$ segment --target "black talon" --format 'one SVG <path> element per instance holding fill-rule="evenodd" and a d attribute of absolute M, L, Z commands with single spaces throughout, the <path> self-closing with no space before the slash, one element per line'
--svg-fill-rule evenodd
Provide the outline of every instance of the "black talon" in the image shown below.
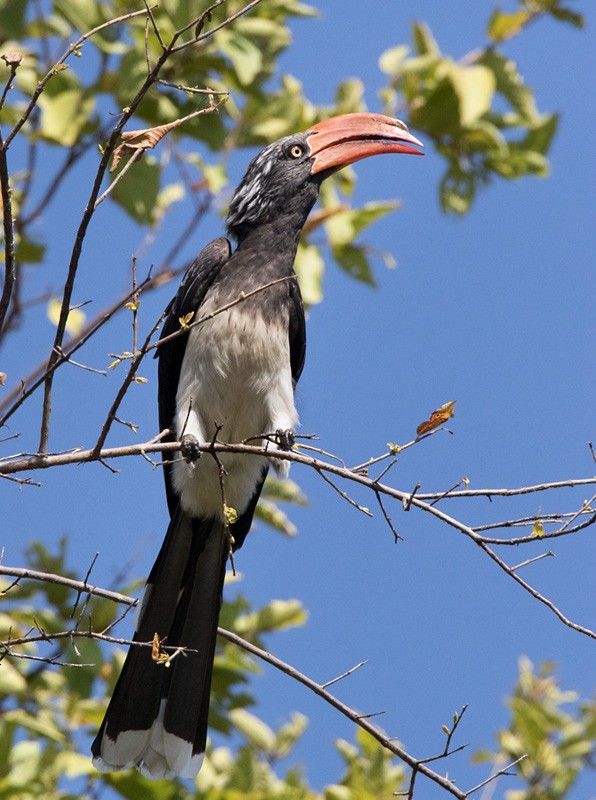
<path fill-rule="evenodd" d="M 187 463 L 192 463 L 198 460 L 201 455 L 198 439 L 194 435 L 186 433 L 182 436 L 180 449 L 183 456 Z"/>

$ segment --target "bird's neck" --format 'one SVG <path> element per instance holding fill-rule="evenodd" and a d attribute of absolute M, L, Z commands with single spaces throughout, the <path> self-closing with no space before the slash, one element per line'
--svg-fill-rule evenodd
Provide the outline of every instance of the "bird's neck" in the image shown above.
<path fill-rule="evenodd" d="M 305 219 L 298 220 L 293 216 L 281 216 L 253 227 L 243 230 L 237 239 L 237 252 L 257 254 L 264 261 L 276 264 L 276 271 L 280 274 L 291 274 L 303 226 Z"/>

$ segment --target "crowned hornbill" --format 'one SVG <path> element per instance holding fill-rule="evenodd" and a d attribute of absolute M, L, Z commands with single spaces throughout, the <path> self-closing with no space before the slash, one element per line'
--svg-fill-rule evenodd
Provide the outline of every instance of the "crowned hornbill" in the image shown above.
<path fill-rule="evenodd" d="M 167 310 L 162 338 L 181 329 L 181 320 L 207 320 L 159 347 L 159 413 L 161 430 L 170 428 L 172 441 L 182 438 L 187 459 L 176 459 L 164 469 L 171 522 L 148 580 L 136 622 L 135 641 L 150 642 L 156 635 L 169 646 L 189 648 L 164 668 L 147 647 L 131 646 L 102 725 L 92 747 L 95 765 L 104 772 L 138 766 L 145 775 L 156 778 L 193 777 L 199 771 L 205 747 L 211 678 L 225 567 L 231 541 L 235 550 L 243 545 L 270 464 L 285 477 L 290 462 L 265 456 L 223 453 L 219 456 L 224 469 L 225 510 L 218 466 L 214 458 L 195 459 L 192 442 L 211 442 L 216 434 L 225 442 L 264 441 L 263 436 L 273 433 L 271 451 L 287 445 L 298 418 L 294 402 L 294 389 L 303 367 L 305 352 L 305 321 L 300 293 L 293 266 L 300 235 L 323 180 L 333 172 L 366 157 L 384 153 L 418 153 L 419 143 L 402 122 L 378 114 L 360 113 L 334 117 L 271 144 L 254 158 L 231 201 L 226 228 L 238 245 L 233 252 L 229 240 L 219 237 L 206 246 L 190 267 Z M 215 311 L 270 283 L 269 287 L 210 317 Z M 238 515 L 230 522 L 229 508 Z"/>

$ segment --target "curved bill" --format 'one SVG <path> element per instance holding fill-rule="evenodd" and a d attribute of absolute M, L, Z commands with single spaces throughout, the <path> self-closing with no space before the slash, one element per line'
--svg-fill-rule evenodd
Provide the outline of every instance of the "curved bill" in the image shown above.
<path fill-rule="evenodd" d="M 371 156 L 388 153 L 423 155 L 417 148 L 422 148 L 423 144 L 410 133 L 402 121 L 380 114 L 363 112 L 336 116 L 316 124 L 306 132 L 308 142 L 313 162 L 311 170 L 313 174 L 331 170 L 336 171 L 350 164 Z"/>

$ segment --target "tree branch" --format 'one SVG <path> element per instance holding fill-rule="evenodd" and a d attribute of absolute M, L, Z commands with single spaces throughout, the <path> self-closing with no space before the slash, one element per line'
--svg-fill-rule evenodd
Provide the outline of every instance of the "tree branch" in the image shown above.
<path fill-rule="evenodd" d="M 414 770 L 435 783 L 460 800 L 465 800 L 467 794 L 458 788 L 447 778 L 430 769 L 425 762 L 429 759 L 417 759 L 397 744 L 395 740 L 370 721 L 369 716 L 364 715 L 342 702 L 328 691 L 326 687 L 337 680 L 322 684 L 317 682 L 286 662 L 228 630 L 218 627 L 218 635 L 254 656 L 267 663 L 308 688 L 347 718 L 374 737 L 382 746 Z M 67 586 L 75 590 L 79 593 L 97 596 L 130 606 L 136 605 L 138 601 L 116 592 L 89 585 L 85 582 L 62 577 L 58 575 L 25 569 L 0 566 L 0 574 L 17 578 L 12 587 L 22 579 L 29 579 Z M 152 646 L 153 642 L 136 642 L 91 631 L 74 630 L 48 634 L 44 632 L 8 640 L 0 643 L 4 657 L 12 654 L 9 648 L 34 642 L 50 642 L 57 639 L 91 638 L 117 644 L 148 647 Z M 359 667 L 354 667 L 339 677 L 346 677 Z M 167 652 L 180 650 L 185 648 L 164 648 Z M 444 753 L 434 758 L 445 757 L 449 753 Z M 5 595 L 11 587 L 4 590 Z"/>
<path fill-rule="evenodd" d="M 298 463 L 311 468 L 321 474 L 325 472 L 362 485 L 378 495 L 383 494 L 400 502 L 405 511 L 413 506 L 429 514 L 468 537 L 478 546 L 507 574 L 533 597 L 545 605 L 565 625 L 591 638 L 596 639 L 596 632 L 574 622 L 562 613 L 555 604 L 519 576 L 515 570 L 494 553 L 485 539 L 471 527 L 434 506 L 425 502 L 412 492 L 405 492 L 382 483 L 361 473 L 354 473 L 351 469 L 296 452 L 275 449 L 275 458 Z M 141 455 L 146 456 L 152 452 L 173 453 L 180 451 L 180 442 L 158 443 L 153 439 L 146 443 L 112 448 L 77 450 L 54 454 L 37 453 L 33 454 L 22 453 L 0 460 L 0 475 L 9 475 L 21 472 L 96 461 L 104 462 L 110 459 Z M 222 452 L 240 453 L 270 457 L 272 453 L 269 443 L 262 447 L 240 443 L 234 444 L 213 441 L 209 443 L 198 443 L 199 450 L 213 455 Z M 551 487 L 592 484 L 596 483 L 596 477 L 551 483 Z M 540 541 L 542 537 L 528 537 L 527 541 Z M 524 493 L 524 488 L 510 491 L 514 493 Z M 545 492 L 549 484 L 541 484 L 541 490 Z"/>

